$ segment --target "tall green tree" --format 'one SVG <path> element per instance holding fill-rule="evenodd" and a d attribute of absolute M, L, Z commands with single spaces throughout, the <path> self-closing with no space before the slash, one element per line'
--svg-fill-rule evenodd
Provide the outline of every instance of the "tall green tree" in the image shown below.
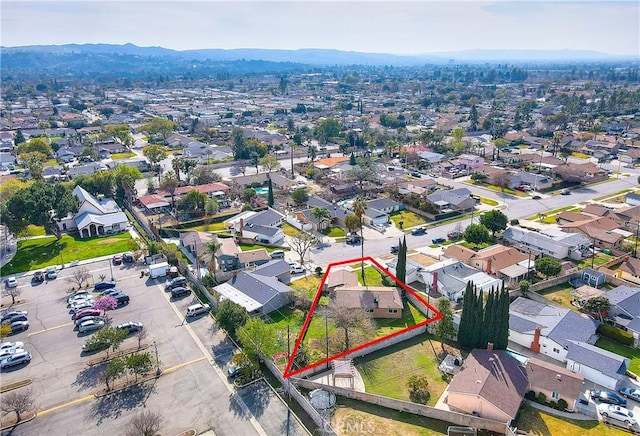
<path fill-rule="evenodd" d="M 238 328 L 237 333 L 238 339 L 243 347 L 243 351 L 252 362 L 257 365 L 259 362 L 259 357 L 263 355 L 269 358 L 275 353 L 277 347 L 278 335 L 272 324 L 266 324 L 261 318 L 250 318 L 242 327 Z"/>
<path fill-rule="evenodd" d="M 506 350 L 508 346 L 509 328 L 509 310 L 510 302 L 509 291 L 505 288 L 503 283 L 498 302 L 498 308 L 499 314 L 497 317 L 498 322 L 496 331 L 493 339 L 494 349 L 501 350 Z"/>
<path fill-rule="evenodd" d="M 399 240 L 398 255 L 396 270 L 396 276 L 401 283 L 406 283 L 407 250 L 406 241 L 406 234 L 403 239 L 404 240 Z"/>
<path fill-rule="evenodd" d="M 471 281 L 467 283 L 463 297 L 463 301 L 462 312 L 458 332 L 458 341 L 460 345 L 465 348 L 472 348 L 472 332 L 474 321 L 474 306 L 475 300 Z"/>
<path fill-rule="evenodd" d="M 141 126 L 140 126 L 139 130 L 147 134 L 150 140 L 157 139 L 161 139 L 164 144 L 167 139 L 177 127 L 175 123 L 165 118 L 159 117 L 154 117 L 151 121 Z"/>
<path fill-rule="evenodd" d="M 363 217 L 367 209 L 367 203 L 366 199 L 363 195 L 359 195 L 355 197 L 352 207 L 354 214 L 358 219 L 359 226 L 361 239 L 360 243 L 361 247 L 361 257 L 364 258 L 364 248 L 363 225 Z M 361 263 L 361 271 L 364 283 L 366 286 L 366 281 L 364 271 L 364 259 Z"/>
<path fill-rule="evenodd" d="M 167 157 L 167 152 L 164 146 L 156 144 L 152 144 L 143 148 L 143 154 L 149 161 L 152 165 L 156 165 Z"/>
<path fill-rule="evenodd" d="M 487 212 L 480 216 L 480 223 L 486 227 L 487 229 L 491 231 L 494 238 L 496 232 L 506 229 L 508 221 L 507 217 L 502 211 L 493 209 Z"/>
<path fill-rule="evenodd" d="M 471 224 L 467 226 L 464 232 L 464 237 L 466 241 L 472 243 L 477 244 L 481 244 L 489 240 L 489 230 L 482 224 Z"/>
<path fill-rule="evenodd" d="M 453 320 L 453 315 L 450 302 L 447 298 L 441 298 L 438 302 L 437 309 L 442 314 L 442 318 L 435 323 L 435 336 L 441 343 L 442 351 L 444 354 L 445 350 L 444 345 L 446 341 L 453 339 L 455 336 L 455 328 Z"/>
<path fill-rule="evenodd" d="M 271 178 L 269 178 L 268 183 L 268 192 L 267 203 L 269 207 L 273 207 L 274 203 L 275 203 L 274 199 L 273 186 Z"/>
<path fill-rule="evenodd" d="M 559 261 L 553 258 L 549 257 L 543 257 L 535 260 L 535 267 L 536 271 L 542 274 L 547 278 L 552 277 L 558 275 L 561 271 L 561 265 Z"/>
<path fill-rule="evenodd" d="M 219 303 L 218 310 L 215 315 L 216 320 L 219 326 L 229 334 L 232 338 L 236 338 L 236 331 L 245 324 L 249 318 L 249 317 L 245 308 L 235 303 L 228 299 L 226 299 Z"/>

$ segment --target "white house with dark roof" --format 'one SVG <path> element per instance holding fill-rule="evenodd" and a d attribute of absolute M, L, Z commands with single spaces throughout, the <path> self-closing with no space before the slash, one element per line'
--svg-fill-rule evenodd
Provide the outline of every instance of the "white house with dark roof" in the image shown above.
<path fill-rule="evenodd" d="M 590 250 L 591 242 L 588 237 L 580 233 L 570 233 L 564 232 L 558 229 L 548 229 L 543 232 L 538 232 L 518 227 L 509 226 L 503 233 L 503 237 L 512 244 L 521 244 L 525 246 L 536 250 L 544 254 L 560 260 L 568 257 L 572 259 L 579 260 L 590 255 Z"/>
<path fill-rule="evenodd" d="M 239 273 L 227 282 L 217 286 L 213 289 L 220 295 L 221 299 L 228 299 L 243 307 L 250 313 L 255 314 L 262 313 L 267 314 L 276 310 L 286 305 L 291 301 L 292 289 L 277 278 L 279 269 L 278 264 L 283 264 L 282 269 L 290 267 L 285 261 L 278 260 L 269 262 L 251 272 L 243 271 Z"/>
<path fill-rule="evenodd" d="M 596 332 L 599 322 L 570 309 L 550 305 L 528 299 L 520 296 L 509 307 L 509 340 L 524 347 L 528 348 L 537 353 L 541 353 L 563 363 L 567 361 L 567 355 L 572 341 L 590 344 L 595 344 L 598 338 Z"/>
<path fill-rule="evenodd" d="M 581 373 L 588 380 L 603 386 L 609 389 L 616 390 L 623 385 L 627 378 L 626 373 L 630 363 L 630 359 L 597 347 L 591 344 L 579 341 L 568 340 L 568 352 L 566 356 L 566 366 L 569 370 Z"/>
<path fill-rule="evenodd" d="M 612 320 L 614 324 L 632 333 L 634 338 L 634 347 L 640 348 L 640 288 L 622 285 L 608 291 L 603 295 L 610 301 L 610 308 L 607 313 Z"/>
<path fill-rule="evenodd" d="M 278 243 L 284 239 L 284 233 L 282 228 L 255 224 L 245 224 L 242 228 L 242 238 L 250 238 L 263 243 L 274 245 Z"/>
<path fill-rule="evenodd" d="M 127 216 L 120 208 L 114 200 L 110 198 L 103 198 L 99 200 L 78 185 L 74 188 L 72 192 L 79 200 L 79 208 L 77 213 L 72 217 L 68 217 L 59 221 L 58 226 L 61 231 L 66 231 L 77 230 L 81 238 L 97 236 L 102 236 L 126 231 L 130 226 Z"/>

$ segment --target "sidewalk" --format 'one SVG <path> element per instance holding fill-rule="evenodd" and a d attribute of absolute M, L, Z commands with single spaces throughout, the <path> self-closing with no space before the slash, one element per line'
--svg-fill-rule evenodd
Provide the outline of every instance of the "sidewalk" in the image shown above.
<path fill-rule="evenodd" d="M 542 411 L 550 415 L 552 415 L 566 419 L 576 420 L 583 421 L 596 421 L 598 420 L 590 416 L 585 415 L 581 413 L 574 413 L 561 411 L 538 403 L 534 401 L 528 400 L 524 400 L 528 405 L 532 407 Z"/>

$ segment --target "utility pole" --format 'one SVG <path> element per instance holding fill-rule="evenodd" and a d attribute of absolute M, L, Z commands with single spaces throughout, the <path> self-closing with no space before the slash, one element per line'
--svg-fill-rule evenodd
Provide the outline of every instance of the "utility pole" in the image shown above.
<path fill-rule="evenodd" d="M 155 339 L 153 342 L 155 350 L 156 364 L 156 376 L 160 376 L 161 372 L 159 365 L 159 361 L 157 345 Z"/>

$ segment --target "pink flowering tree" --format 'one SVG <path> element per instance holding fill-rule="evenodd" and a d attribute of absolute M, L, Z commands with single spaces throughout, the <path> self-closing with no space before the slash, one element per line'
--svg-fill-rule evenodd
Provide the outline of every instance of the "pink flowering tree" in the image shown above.
<path fill-rule="evenodd" d="M 117 306 L 117 301 L 114 297 L 110 296 L 104 296 L 95 301 L 93 305 L 94 309 L 99 310 L 103 312 L 103 316 L 105 315 L 107 310 L 114 310 Z"/>

